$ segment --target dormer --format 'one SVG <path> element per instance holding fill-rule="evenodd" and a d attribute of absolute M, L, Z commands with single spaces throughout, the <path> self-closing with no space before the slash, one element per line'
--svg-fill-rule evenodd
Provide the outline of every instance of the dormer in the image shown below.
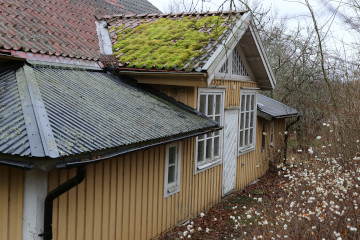
<path fill-rule="evenodd" d="M 115 57 L 118 70 L 123 74 L 135 78 L 138 82 L 152 84 L 205 87 L 211 86 L 213 80 L 229 80 L 258 82 L 259 89 L 270 90 L 274 88 L 275 81 L 258 34 L 254 28 L 250 12 L 209 12 L 207 13 L 169 14 L 106 16 L 99 20 L 98 28 L 100 44 L 104 42 L 110 42 L 103 37 L 109 35 L 112 47 L 111 57 Z"/>

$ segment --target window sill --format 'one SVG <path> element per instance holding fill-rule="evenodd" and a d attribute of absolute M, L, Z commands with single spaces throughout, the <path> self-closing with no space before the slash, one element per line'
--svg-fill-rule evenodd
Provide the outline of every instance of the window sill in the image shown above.
<path fill-rule="evenodd" d="M 195 175 L 206 170 L 219 165 L 221 164 L 222 160 L 221 158 L 217 158 L 210 161 L 206 161 L 208 162 L 197 165 L 195 171 Z"/>
<path fill-rule="evenodd" d="M 248 153 L 255 150 L 255 147 L 251 147 L 251 148 L 244 149 L 239 151 L 238 156 L 240 156 L 244 154 Z"/>
<path fill-rule="evenodd" d="M 181 186 L 177 185 L 175 186 L 174 186 L 167 188 L 164 194 L 164 198 L 170 197 L 171 196 L 179 192 L 180 192 L 180 187 Z"/>

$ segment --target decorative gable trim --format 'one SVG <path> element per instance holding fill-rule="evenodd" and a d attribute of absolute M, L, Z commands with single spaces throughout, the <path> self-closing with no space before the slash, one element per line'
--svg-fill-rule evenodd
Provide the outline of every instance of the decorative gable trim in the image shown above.
<path fill-rule="evenodd" d="M 208 75 L 207 84 L 209 86 L 213 80 L 219 76 L 218 72 L 232 52 L 235 47 L 236 47 L 247 70 L 249 74 L 249 77 L 243 76 L 239 76 L 234 78 L 234 79 L 226 77 L 226 79 L 231 80 L 250 81 L 254 81 L 265 80 L 265 84 L 260 84 L 260 89 L 273 89 L 275 85 L 275 79 L 268 61 L 262 44 L 259 36 L 257 32 L 251 25 L 253 24 L 252 17 L 250 12 L 243 15 L 236 23 L 228 37 L 223 43 L 221 43 L 214 53 L 202 68 L 202 71 L 207 71 Z M 257 51 L 250 52 L 255 56 L 247 54 L 247 56 L 239 45 L 240 40 L 246 36 L 251 36 L 251 43 Z M 265 74 L 259 78 L 251 70 L 253 65 L 247 62 L 247 58 L 254 58 L 258 59 L 257 66 L 260 66 Z M 222 79 L 225 77 L 220 77 Z"/>
<path fill-rule="evenodd" d="M 214 75 L 214 79 L 222 79 L 240 81 L 255 81 L 255 78 L 253 73 L 252 72 L 250 67 L 247 62 L 244 54 L 242 50 L 240 45 L 238 43 L 233 46 L 232 51 L 229 50 L 226 55 L 221 61 Z M 234 65 L 238 65 L 238 69 L 234 69 Z M 238 63 L 234 63 L 234 58 L 238 58 L 235 61 Z M 227 72 L 223 71 L 227 68 Z M 236 73 L 240 73 L 241 74 L 236 74 Z"/>
<path fill-rule="evenodd" d="M 251 16 L 250 12 L 246 12 L 248 13 L 243 14 L 241 18 L 237 21 L 231 32 L 226 40 L 222 43 L 220 45 L 216 50 L 215 52 L 202 68 L 203 71 L 207 71 L 209 76 L 207 82 L 209 86 L 211 82 L 214 78 L 216 72 L 220 63 L 226 59 L 231 52 L 231 51 L 236 45 L 245 32 L 248 27 L 248 24 L 250 24 Z"/>

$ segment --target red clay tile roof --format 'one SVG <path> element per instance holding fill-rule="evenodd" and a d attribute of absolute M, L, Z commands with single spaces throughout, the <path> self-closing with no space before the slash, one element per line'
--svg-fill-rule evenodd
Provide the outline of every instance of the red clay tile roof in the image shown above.
<path fill-rule="evenodd" d="M 29 52 L 96 60 L 99 56 L 99 49 L 98 40 L 95 22 L 95 16 L 99 17 L 108 14 L 120 14 L 143 13 L 148 12 L 155 13 L 159 13 L 159 10 L 146 0 L 40 0 L 2 0 L 0 3 L 0 49 L 19 50 Z"/>
<path fill-rule="evenodd" d="M 114 57 L 117 58 L 121 70 L 133 70 L 141 71 L 145 70 L 191 71 L 201 71 L 202 67 L 221 43 L 228 35 L 231 31 L 229 27 L 241 17 L 244 12 L 207 12 L 209 13 L 169 14 L 152 14 L 109 16 L 104 16 L 102 19 L 107 21 L 111 40 L 113 47 Z"/>

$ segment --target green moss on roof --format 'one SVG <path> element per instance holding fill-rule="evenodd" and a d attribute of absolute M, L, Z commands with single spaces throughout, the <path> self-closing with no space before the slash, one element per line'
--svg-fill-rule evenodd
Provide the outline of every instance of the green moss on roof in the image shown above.
<path fill-rule="evenodd" d="M 143 68 L 150 69 L 150 68 L 161 69 L 165 66 L 166 70 L 175 69 L 181 69 L 190 61 L 200 56 L 203 48 L 211 41 L 217 41 L 227 27 L 221 25 L 226 18 L 223 16 L 210 16 L 208 17 L 203 17 L 197 20 L 193 17 L 186 17 L 179 19 L 164 18 L 148 23 L 144 22 L 134 28 L 125 28 L 122 26 L 117 27 L 117 42 L 113 47 L 115 57 L 117 57 L 121 63 L 126 64 L 127 67 Z"/>

